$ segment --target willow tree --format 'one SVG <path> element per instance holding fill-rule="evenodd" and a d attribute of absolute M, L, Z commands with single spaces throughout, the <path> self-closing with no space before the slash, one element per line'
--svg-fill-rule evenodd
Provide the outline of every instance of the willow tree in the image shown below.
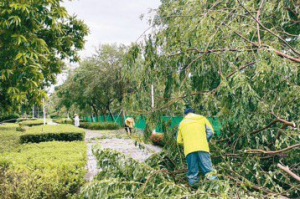
<path fill-rule="evenodd" d="M 213 143 L 212 150 L 221 178 L 230 179 L 236 184 L 268 194 L 281 194 L 294 197 L 300 194 L 296 179 L 299 174 L 299 132 L 297 128 L 299 119 L 299 75 L 298 70 L 300 61 L 299 20 L 299 7 L 294 0 L 283 1 L 277 0 L 263 1 L 254 0 L 246 1 L 235 0 L 211 1 L 162 0 L 162 3 L 152 21 L 153 32 L 145 37 L 145 42 L 141 44 L 144 55 L 145 73 L 142 79 L 148 86 L 153 83 L 160 86 L 156 98 L 159 102 L 153 110 L 145 109 L 144 112 L 156 115 L 170 113 L 182 109 L 186 106 L 195 107 L 199 113 L 209 116 L 218 116 L 222 122 L 222 135 Z M 173 142 L 173 154 L 176 161 L 180 164 L 178 152 Z M 291 166 L 293 173 L 289 173 L 286 167 L 280 164 Z M 175 137 L 175 133 L 169 136 Z"/>
<path fill-rule="evenodd" d="M 78 61 L 77 51 L 84 47 L 84 38 L 88 32 L 86 25 L 74 16 L 70 16 L 62 5 L 62 0 L 1 0 L 0 3 L 0 111 L 8 111 L 19 108 L 22 104 L 35 102 L 39 103 L 45 94 L 43 88 L 55 82 L 56 74 L 60 73 L 64 64 L 63 60 Z"/>

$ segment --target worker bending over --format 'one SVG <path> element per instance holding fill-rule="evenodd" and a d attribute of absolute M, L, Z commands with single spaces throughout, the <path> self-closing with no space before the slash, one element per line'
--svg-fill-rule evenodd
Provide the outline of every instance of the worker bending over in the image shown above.
<path fill-rule="evenodd" d="M 195 186 L 199 181 L 199 169 L 205 177 L 210 180 L 218 179 L 216 175 L 216 171 L 213 168 L 209 151 L 209 141 L 213 135 L 214 131 L 212 126 L 206 117 L 196 114 L 195 113 L 194 109 L 186 109 L 184 112 L 185 116 L 182 122 L 180 123 L 177 138 L 177 143 L 184 146 L 184 153 L 187 161 L 188 169 L 187 175 L 190 186 Z"/>
<path fill-rule="evenodd" d="M 134 119 L 130 117 L 126 119 L 125 122 L 125 129 L 128 135 L 131 135 L 132 131 L 133 127 L 134 129 L 135 124 Z"/>

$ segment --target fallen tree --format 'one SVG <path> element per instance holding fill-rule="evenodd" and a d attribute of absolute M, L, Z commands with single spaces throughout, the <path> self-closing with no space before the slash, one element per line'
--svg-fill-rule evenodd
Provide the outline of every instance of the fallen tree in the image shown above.
<path fill-rule="evenodd" d="M 275 0 L 265 1 L 233 1 L 229 0 L 217 1 L 205 1 L 167 0 L 162 2 L 152 21 L 153 32 L 145 35 L 145 41 L 132 47 L 132 54 L 128 57 L 134 57 L 138 51 L 144 59 L 143 67 L 136 69 L 144 72 L 140 79 L 139 90 L 127 100 L 136 102 L 127 104 L 127 109 L 133 113 L 148 115 L 145 137 L 147 139 L 162 115 L 181 115 L 185 107 L 194 107 L 197 113 L 207 116 L 218 116 L 222 123 L 222 135 L 214 138 L 210 144 L 214 164 L 221 180 L 226 180 L 229 188 L 243 189 L 245 193 L 232 196 L 238 198 L 258 191 L 261 195 L 256 197 L 284 197 L 295 198 L 299 197 L 299 183 L 296 179 L 300 172 L 299 167 L 299 99 L 299 25 L 294 21 L 298 21 L 299 6 L 293 1 L 279 1 Z M 175 143 L 177 131 L 166 124 L 163 129 L 166 155 L 171 161 L 164 163 L 166 158 L 156 160 L 164 165 L 159 169 L 166 168 L 170 174 L 174 171 L 186 169 L 185 159 L 181 149 Z M 149 96 L 151 85 L 155 86 L 155 107 L 150 107 Z M 186 184 L 185 172 L 174 176 L 176 184 Z M 278 163 L 289 166 L 295 175 L 291 176 L 289 172 L 284 172 L 277 167 Z M 210 183 L 212 187 L 205 189 L 207 193 L 215 186 Z"/>

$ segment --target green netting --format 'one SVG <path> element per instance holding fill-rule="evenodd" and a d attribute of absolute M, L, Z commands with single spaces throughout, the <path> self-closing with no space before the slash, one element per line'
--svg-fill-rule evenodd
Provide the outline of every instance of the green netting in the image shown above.
<path fill-rule="evenodd" d="M 164 126 L 164 125 L 169 128 L 178 128 L 179 125 L 183 118 L 184 117 L 177 116 L 179 117 L 164 116 L 157 122 L 156 131 L 157 132 L 163 132 Z M 125 119 L 129 117 L 133 117 L 135 120 L 135 128 L 137 128 L 143 130 L 146 128 L 146 117 L 142 116 L 135 116 L 137 117 L 131 116 L 126 116 L 126 118 Z M 122 118 L 119 116 L 114 116 L 114 119 L 110 116 L 99 116 L 98 119 L 99 122 L 115 122 L 122 126 Z M 208 119 L 211 123 L 217 135 L 220 135 L 221 125 L 217 117 L 208 117 Z M 90 122 L 92 122 L 92 118 L 90 117 L 84 117 L 84 119 Z M 93 121 L 97 121 L 95 116 Z"/>

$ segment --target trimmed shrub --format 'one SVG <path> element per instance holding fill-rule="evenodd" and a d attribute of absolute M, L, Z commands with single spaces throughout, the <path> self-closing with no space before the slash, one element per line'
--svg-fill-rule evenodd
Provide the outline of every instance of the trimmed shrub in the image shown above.
<path fill-rule="evenodd" d="M 69 118 L 70 119 L 66 118 L 63 118 L 59 119 L 53 119 L 53 122 L 61 124 L 72 124 L 73 126 L 74 122 L 73 120 Z"/>
<path fill-rule="evenodd" d="M 37 126 L 42 125 L 44 124 L 44 120 L 42 119 L 29 119 L 25 120 L 21 121 L 23 122 L 18 122 L 20 123 L 24 126 L 29 126 L 29 127 L 33 126 Z"/>
<path fill-rule="evenodd" d="M 86 146 L 84 142 L 46 142 L 48 143 L 28 144 L 18 147 L 18 151 L 9 153 L 2 153 L 0 156 L 0 194 L 1 198 L 70 198 L 76 194 L 78 190 L 84 183 L 84 179 L 86 160 Z"/>
<path fill-rule="evenodd" d="M 20 145 L 19 138 L 22 133 L 21 132 L 17 132 L 16 129 L 20 126 L 17 124 L 3 124 L 5 125 L 0 125 L 0 154 L 4 152 L 8 152 L 16 150 L 16 148 Z"/>
<path fill-rule="evenodd" d="M 62 125 L 52 126 L 44 125 L 46 126 L 41 126 L 33 127 L 27 130 L 26 133 L 20 136 L 20 142 L 23 143 L 30 143 L 28 142 L 35 143 L 43 142 L 56 141 L 79 141 L 84 140 L 85 133 L 82 129 L 69 125 Z"/>
<path fill-rule="evenodd" d="M 81 122 L 80 125 L 81 128 L 89 129 L 94 130 L 117 130 L 121 128 L 120 125 L 117 124 L 112 122 L 97 123 Z"/>
<path fill-rule="evenodd" d="M 81 122 L 90 122 L 88 120 L 84 118 L 85 119 L 80 119 Z"/>
<path fill-rule="evenodd" d="M 61 116 L 57 114 L 51 114 L 49 115 L 51 119 L 57 119 L 61 118 Z"/>
<path fill-rule="evenodd" d="M 6 114 L 0 114 L 0 122 L 6 121 L 4 122 L 8 123 L 15 123 L 20 116 L 20 115 L 16 113 L 8 114 L 4 113 Z"/>
<path fill-rule="evenodd" d="M 24 121 L 33 120 L 37 120 L 32 118 L 28 117 L 30 118 L 18 118 L 16 122 L 17 123 Z"/>

